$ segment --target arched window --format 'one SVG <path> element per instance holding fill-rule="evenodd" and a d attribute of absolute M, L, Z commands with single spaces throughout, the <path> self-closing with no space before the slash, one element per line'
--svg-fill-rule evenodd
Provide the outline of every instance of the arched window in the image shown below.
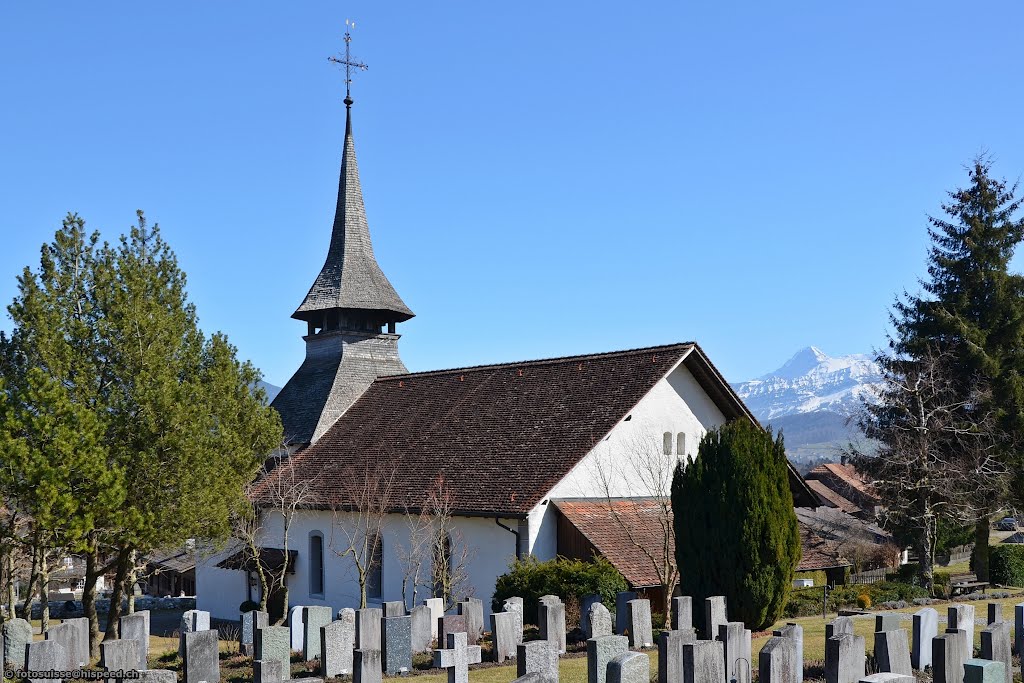
<path fill-rule="evenodd" d="M 687 454 L 686 447 L 686 434 L 682 432 L 678 432 L 676 436 L 677 445 L 676 448 L 676 454 L 679 456 L 684 456 Z"/>
<path fill-rule="evenodd" d="M 383 545 L 381 537 L 378 535 L 370 539 L 372 543 L 370 550 L 370 557 L 367 569 L 367 581 L 366 588 L 368 598 L 380 598 L 382 594 L 383 572 Z"/>
<path fill-rule="evenodd" d="M 673 436 L 672 432 L 664 432 L 663 437 L 663 451 L 664 455 L 672 455 L 673 440 Z"/>
<path fill-rule="evenodd" d="M 325 583 L 324 551 L 324 540 L 323 535 L 320 531 L 315 531 L 310 534 L 309 540 L 310 576 L 309 574 L 310 586 L 309 592 L 311 596 L 323 596 Z"/>

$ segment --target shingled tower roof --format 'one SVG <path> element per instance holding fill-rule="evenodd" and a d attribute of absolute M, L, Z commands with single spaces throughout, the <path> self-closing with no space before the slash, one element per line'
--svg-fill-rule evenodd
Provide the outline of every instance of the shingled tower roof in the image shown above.
<path fill-rule="evenodd" d="M 350 309 L 378 313 L 378 317 L 389 322 L 403 322 L 415 315 L 404 303 L 378 265 L 373 252 L 360 184 L 351 121 L 351 98 L 346 98 L 346 127 L 337 205 L 330 245 L 324 265 L 305 298 L 291 317 L 308 321 L 319 319 L 324 312 L 334 309 Z"/>

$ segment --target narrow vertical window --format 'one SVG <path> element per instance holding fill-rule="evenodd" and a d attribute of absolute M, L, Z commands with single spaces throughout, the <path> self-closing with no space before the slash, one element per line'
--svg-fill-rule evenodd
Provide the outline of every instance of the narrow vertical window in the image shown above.
<path fill-rule="evenodd" d="M 325 572 L 323 550 L 323 536 L 320 532 L 316 531 L 311 533 L 309 543 L 310 571 L 310 595 L 316 595 L 323 596 L 324 592 L 325 579 L 324 572 Z"/>
<path fill-rule="evenodd" d="M 367 569 L 367 597 L 372 598 L 380 598 L 382 594 L 383 572 L 382 573 L 383 557 L 383 545 L 381 537 L 378 535 L 372 539 L 372 545 L 370 549 L 370 558 Z"/>
<path fill-rule="evenodd" d="M 687 454 L 686 447 L 686 434 L 682 432 L 676 434 L 676 438 L 677 443 L 676 450 L 676 454 L 679 456 L 684 456 Z"/>
<path fill-rule="evenodd" d="M 663 451 L 664 455 L 672 455 L 673 439 L 673 434 L 670 432 L 664 432 L 663 437 Z"/>

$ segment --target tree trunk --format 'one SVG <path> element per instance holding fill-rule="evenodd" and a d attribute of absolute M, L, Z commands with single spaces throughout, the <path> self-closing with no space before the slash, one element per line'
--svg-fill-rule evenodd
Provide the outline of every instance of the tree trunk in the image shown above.
<path fill-rule="evenodd" d="M 986 515 L 977 521 L 975 529 L 975 543 L 972 555 L 971 562 L 974 573 L 978 576 L 978 581 L 987 582 L 990 580 L 989 575 L 989 551 L 990 517 Z"/>
<path fill-rule="evenodd" d="M 45 550 L 40 549 L 39 591 L 39 595 L 41 602 L 41 625 L 40 632 L 45 635 L 48 631 L 49 623 L 49 605 L 48 594 L 49 572 Z"/>
<path fill-rule="evenodd" d="M 122 612 L 121 604 L 126 576 L 129 570 L 130 549 L 120 549 L 118 552 L 116 570 L 105 632 L 104 641 L 115 640 L 119 638 L 119 622 Z"/>
<path fill-rule="evenodd" d="M 7 618 L 12 619 L 16 617 L 15 610 L 17 597 L 16 595 L 14 581 L 15 567 L 14 550 L 12 547 L 7 556 L 7 571 L 8 575 L 7 594 L 8 603 Z"/>
<path fill-rule="evenodd" d="M 25 593 L 25 598 L 21 609 L 18 614 L 20 618 L 31 621 L 31 608 L 35 592 L 35 586 L 38 576 L 38 548 L 35 544 L 32 549 L 32 557 L 29 576 Z"/>
<path fill-rule="evenodd" d="M 82 599 L 84 615 L 89 620 L 89 643 L 90 659 L 94 661 L 100 657 L 100 634 L 98 614 L 96 608 L 96 587 L 99 574 L 98 551 L 92 547 L 85 555 L 86 569 Z"/>
<path fill-rule="evenodd" d="M 135 585 L 137 577 L 137 551 L 133 550 L 129 556 L 129 567 L 125 583 L 125 591 L 127 595 L 127 614 L 135 614 Z"/>

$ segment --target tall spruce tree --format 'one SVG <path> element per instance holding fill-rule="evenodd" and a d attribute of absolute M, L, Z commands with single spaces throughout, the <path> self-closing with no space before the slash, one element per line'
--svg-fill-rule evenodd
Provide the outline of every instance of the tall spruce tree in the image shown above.
<path fill-rule="evenodd" d="M 1017 186 L 991 177 L 991 161 L 979 156 L 968 170 L 969 185 L 949 192 L 950 201 L 942 206 L 944 217 L 929 217 L 928 277 L 920 282 L 925 293 L 896 302 L 891 318 L 895 332 L 891 344 L 894 357 L 912 360 L 933 352 L 951 356 L 960 393 L 967 400 L 978 383 L 990 387 L 987 400 L 970 404 L 980 420 L 992 414 L 995 424 L 1005 437 L 1001 442 L 1002 457 L 1007 468 L 1017 465 L 1018 479 L 1015 487 L 1018 502 L 1024 502 L 1024 474 L 1018 450 L 1024 436 L 1024 277 L 1008 270 L 1016 247 L 1024 237 L 1024 217 L 1017 217 L 1022 201 L 1014 197 Z M 993 497 L 986 486 L 978 489 L 987 491 L 985 498 L 976 499 L 975 530 L 975 552 L 971 563 L 980 580 L 988 580 L 988 559 L 990 515 L 1007 502 L 1010 489 Z"/>
<path fill-rule="evenodd" d="M 793 574 L 801 556 L 800 533 L 789 486 L 787 463 L 782 435 L 776 437 L 749 421 L 736 420 L 707 433 L 701 441 L 697 457 L 687 465 L 677 465 L 672 484 L 672 507 L 675 518 L 675 543 L 681 590 L 700 604 L 708 596 L 725 595 L 730 619 L 741 620 L 755 630 L 768 627 L 780 617 L 791 591 Z M 698 609 L 697 620 L 704 618 Z"/>

